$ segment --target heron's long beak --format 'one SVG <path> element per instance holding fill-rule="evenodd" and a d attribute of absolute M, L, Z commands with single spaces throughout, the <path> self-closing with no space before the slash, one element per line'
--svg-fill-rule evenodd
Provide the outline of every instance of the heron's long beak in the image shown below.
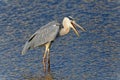
<path fill-rule="evenodd" d="M 72 26 L 71 27 L 74 31 L 77 36 L 79 37 L 79 34 L 76 28 L 75 29 L 75 25 L 71 22 Z"/>
<path fill-rule="evenodd" d="M 73 24 L 79 27 L 82 31 L 86 31 L 86 30 L 74 21 L 72 21 Z"/>
<path fill-rule="evenodd" d="M 74 21 L 71 22 L 72 26 L 71 27 L 79 38 L 79 34 L 75 26 L 77 26 L 83 31 L 84 31 L 86 30 Z"/>

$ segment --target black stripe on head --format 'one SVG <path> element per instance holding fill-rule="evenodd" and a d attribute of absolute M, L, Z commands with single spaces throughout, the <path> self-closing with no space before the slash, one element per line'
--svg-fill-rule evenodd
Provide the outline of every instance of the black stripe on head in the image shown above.
<path fill-rule="evenodd" d="M 69 16 L 67 17 L 71 20 L 74 20 L 73 17 Z"/>

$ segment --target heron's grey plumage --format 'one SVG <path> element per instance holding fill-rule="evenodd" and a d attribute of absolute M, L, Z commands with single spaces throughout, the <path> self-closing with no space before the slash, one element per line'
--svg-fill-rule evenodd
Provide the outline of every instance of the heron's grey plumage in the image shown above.
<path fill-rule="evenodd" d="M 22 51 L 22 54 L 25 54 L 26 53 L 28 49 L 34 48 L 42 45 L 48 42 L 50 42 L 54 40 L 58 34 L 60 29 L 60 24 L 55 21 L 51 21 L 53 22 L 50 22 L 44 26 L 42 27 L 33 34 L 27 42 L 26 42 L 24 47 Z"/>
<path fill-rule="evenodd" d="M 64 17 L 63 22 L 62 20 L 62 24 L 60 24 L 55 21 L 53 21 L 49 23 L 42 27 L 34 33 L 26 43 L 22 51 L 22 54 L 25 54 L 26 53 L 28 49 L 34 48 L 40 46 L 45 46 L 45 51 L 43 56 L 43 60 L 44 70 L 46 73 L 46 62 L 48 62 L 48 68 L 51 68 L 50 67 L 50 50 L 51 42 L 58 36 L 56 35 L 62 36 L 68 34 L 71 28 L 72 28 L 76 35 L 79 36 L 79 34 L 77 30 L 76 31 L 76 26 L 77 26 L 84 31 L 85 31 L 82 27 L 75 22 L 71 16 L 67 17 Z M 49 69 L 48 69 L 49 72 L 50 69 Z"/>

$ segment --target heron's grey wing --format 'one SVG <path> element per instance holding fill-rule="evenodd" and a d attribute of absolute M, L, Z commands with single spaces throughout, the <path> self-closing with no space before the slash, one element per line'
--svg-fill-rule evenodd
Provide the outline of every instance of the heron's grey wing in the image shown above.
<path fill-rule="evenodd" d="M 43 45 L 44 44 L 48 42 L 50 42 L 54 40 L 58 34 L 59 32 L 59 27 L 60 29 L 59 23 L 58 23 L 54 21 L 51 22 L 42 27 L 34 33 L 26 43 L 23 49 L 22 54 L 26 53 L 26 52 L 28 49 Z"/>
<path fill-rule="evenodd" d="M 53 21 L 54 22 L 51 22 L 41 28 L 37 31 L 36 30 L 35 36 L 32 41 L 33 46 L 35 47 L 45 44 L 45 43 L 53 41 L 56 37 L 58 35 L 60 26 L 59 26 L 57 22 Z M 31 36 L 31 38 L 32 38 L 32 37 Z"/>

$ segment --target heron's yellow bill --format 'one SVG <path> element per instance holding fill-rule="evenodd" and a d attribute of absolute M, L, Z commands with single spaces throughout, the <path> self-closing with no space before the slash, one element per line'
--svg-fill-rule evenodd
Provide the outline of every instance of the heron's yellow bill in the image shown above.
<path fill-rule="evenodd" d="M 72 28 L 74 30 L 75 34 L 79 37 L 79 34 L 77 30 L 74 25 L 70 28 Z"/>
<path fill-rule="evenodd" d="M 71 28 L 74 30 L 75 34 L 79 37 L 79 34 L 75 26 L 79 27 L 82 31 L 84 31 L 86 30 L 74 21 L 72 21 L 71 24 L 72 24 Z"/>
<path fill-rule="evenodd" d="M 75 22 L 73 23 L 83 31 L 87 31 L 85 29 Z"/>

